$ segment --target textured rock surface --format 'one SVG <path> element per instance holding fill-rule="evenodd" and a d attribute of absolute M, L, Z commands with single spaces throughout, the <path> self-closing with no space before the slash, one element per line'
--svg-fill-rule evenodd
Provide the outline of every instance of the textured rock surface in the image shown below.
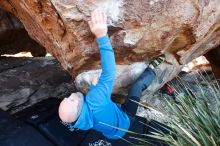
<path fill-rule="evenodd" d="M 71 81 L 71 76 L 67 72 L 63 71 L 58 61 L 53 58 L 46 57 L 48 58 L 1 58 L 0 61 L 0 106 L 3 110 L 7 110 L 10 112 L 15 112 L 23 109 L 24 108 L 40 101 L 47 98 L 52 97 L 62 98 L 68 96 L 71 92 L 75 91 L 74 86 Z"/>
<path fill-rule="evenodd" d="M 115 94 L 120 94 L 127 95 L 128 88 L 131 84 L 131 83 L 135 81 L 140 74 L 144 71 L 147 66 L 148 62 L 138 62 L 130 65 L 117 65 L 117 71 L 116 80 L 114 85 L 113 92 Z M 161 84 L 167 82 L 171 80 L 173 76 L 175 76 L 177 72 L 179 72 L 181 68 L 174 65 L 172 65 L 164 63 L 160 67 L 160 68 L 155 69 L 157 76 L 156 78 L 146 91 L 142 94 L 152 94 L 164 84 Z M 78 75 L 75 79 L 75 84 L 77 88 L 85 93 L 87 92 L 91 83 L 92 78 L 95 76 L 99 76 L 101 72 L 101 70 L 91 70 L 93 71 L 84 72 Z M 171 59 L 171 57 L 167 59 L 167 60 Z"/>
<path fill-rule="evenodd" d="M 30 38 L 27 32 L 20 21 L 11 14 L 8 13 L 4 11 L 0 10 L 0 55 L 5 54 L 13 54 L 18 53 L 23 51 L 31 52 L 33 56 L 44 56 L 46 55 L 46 51 L 45 48 L 38 44 L 37 42 Z"/>
<path fill-rule="evenodd" d="M 172 58 L 170 62 L 176 70 L 176 74 L 170 74 L 166 72 L 164 77 L 172 78 L 179 72 L 179 68 L 184 64 L 216 47 L 220 44 L 220 0 L 200 0 L 196 1 L 192 0 L 149 0 L 143 1 L 131 0 L 127 1 L 123 0 L 60 0 L 26 1 L 15 0 L 11 1 L 5 0 L 0 1 L 0 8 L 11 12 L 19 18 L 31 36 L 45 47 L 47 48 L 47 51 L 57 58 L 64 68 L 69 71 L 73 76 L 83 71 L 91 69 L 97 69 L 99 66 L 99 55 L 97 45 L 93 36 L 89 30 L 87 22 L 90 18 L 90 12 L 97 8 L 107 12 L 108 16 L 109 32 L 116 55 L 117 64 L 127 64 L 138 61 L 149 60 L 158 55 L 163 53 Z M 167 70 L 170 65 L 167 63 Z"/>

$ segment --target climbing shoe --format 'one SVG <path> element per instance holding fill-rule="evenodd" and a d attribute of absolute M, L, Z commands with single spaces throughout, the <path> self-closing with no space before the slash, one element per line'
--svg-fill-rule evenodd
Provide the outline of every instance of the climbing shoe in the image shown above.
<path fill-rule="evenodd" d="M 161 55 L 154 59 L 149 63 L 149 68 L 150 66 L 153 70 L 155 68 L 164 62 L 165 60 L 166 59 L 164 54 Z"/>

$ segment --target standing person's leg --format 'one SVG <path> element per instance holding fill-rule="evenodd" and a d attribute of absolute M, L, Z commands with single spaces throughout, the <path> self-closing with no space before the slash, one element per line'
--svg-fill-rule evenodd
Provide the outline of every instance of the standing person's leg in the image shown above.
<path fill-rule="evenodd" d="M 128 114 L 133 117 L 134 116 L 135 116 L 137 111 L 138 105 L 136 102 L 139 102 L 142 92 L 143 91 L 152 83 L 156 76 L 156 75 L 153 69 L 159 65 L 165 60 L 165 56 L 163 55 L 157 58 L 150 63 L 148 68 L 145 69 L 145 70 L 132 85 L 130 89 L 129 90 L 127 98 L 125 102 L 122 106 L 122 109 Z"/>

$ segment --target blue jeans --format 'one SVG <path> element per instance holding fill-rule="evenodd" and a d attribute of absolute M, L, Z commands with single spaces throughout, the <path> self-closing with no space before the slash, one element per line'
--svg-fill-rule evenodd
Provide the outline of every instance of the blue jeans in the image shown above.
<path fill-rule="evenodd" d="M 145 70 L 132 85 L 130 89 L 129 90 L 127 98 L 124 104 L 122 104 L 122 109 L 128 114 L 130 121 L 130 126 L 129 130 L 131 130 L 132 126 L 134 126 L 134 124 L 136 120 L 136 114 L 138 106 L 138 104 L 130 100 L 133 100 L 139 103 L 140 99 L 142 92 L 143 91 L 152 83 L 156 76 L 155 71 L 148 67 Z M 171 130 L 172 132 L 171 128 L 159 122 L 152 120 L 151 121 L 147 121 L 146 125 L 148 125 L 146 128 L 146 134 L 152 134 L 152 132 L 156 132 L 160 131 L 166 134 L 170 133 Z M 148 141 L 152 143 L 154 145 L 169 146 L 164 143 L 164 142 L 157 139 L 151 137 L 147 137 Z"/>
<path fill-rule="evenodd" d="M 143 91 L 152 83 L 156 76 L 154 70 L 148 67 L 149 68 L 146 68 L 144 72 L 139 76 L 135 82 L 134 82 L 129 90 L 127 98 L 124 104 L 122 104 L 122 108 L 129 116 L 134 117 L 136 114 L 138 106 L 138 104 L 130 100 L 133 100 L 139 103 L 140 99 L 142 92 Z"/>

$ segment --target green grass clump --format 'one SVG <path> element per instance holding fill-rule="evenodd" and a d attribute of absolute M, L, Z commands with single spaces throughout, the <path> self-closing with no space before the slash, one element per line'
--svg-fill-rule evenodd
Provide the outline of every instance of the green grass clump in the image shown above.
<path fill-rule="evenodd" d="M 194 78 L 194 86 L 198 89 L 196 93 L 186 82 L 184 83 L 178 79 L 180 86 L 176 86 L 173 84 L 171 85 L 175 86 L 176 95 L 180 103 L 178 104 L 173 103 L 167 100 L 167 103 L 171 111 L 173 112 L 175 119 L 171 119 L 169 124 L 172 129 L 169 134 L 165 134 L 159 131 L 149 136 L 162 140 L 169 145 L 176 146 L 220 146 L 220 89 L 217 80 L 213 80 L 200 74 L 200 80 Z"/>

